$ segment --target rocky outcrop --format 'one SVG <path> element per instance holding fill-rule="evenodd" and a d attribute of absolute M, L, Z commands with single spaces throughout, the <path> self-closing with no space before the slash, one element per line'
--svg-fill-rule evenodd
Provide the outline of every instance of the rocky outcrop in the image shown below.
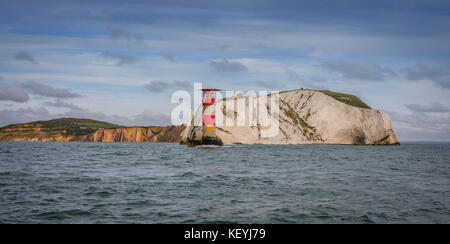
<path fill-rule="evenodd" d="M 360 145 L 399 145 L 399 140 L 393 130 L 389 116 L 383 111 L 372 109 L 355 96 L 325 91 L 303 90 L 296 90 L 279 93 L 278 129 L 276 134 L 268 136 L 263 132 L 268 128 L 253 119 L 259 113 L 257 104 L 262 104 L 259 109 L 263 108 L 264 112 L 270 116 L 272 112 L 270 97 L 232 97 L 217 102 L 214 114 L 224 121 L 228 120 L 227 124 L 217 125 L 215 129 L 217 138 L 225 144 L 337 144 Z M 181 143 L 189 145 L 202 144 L 202 126 L 188 126 L 182 133 Z M 201 117 L 201 110 L 197 110 L 195 118 Z M 243 122 L 241 118 L 245 118 L 245 126 L 237 126 Z M 238 109 L 237 103 L 246 104 Z"/>

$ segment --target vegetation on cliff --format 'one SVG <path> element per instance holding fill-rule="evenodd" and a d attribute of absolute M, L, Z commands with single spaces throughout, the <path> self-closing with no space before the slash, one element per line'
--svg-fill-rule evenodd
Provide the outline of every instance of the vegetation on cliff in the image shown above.
<path fill-rule="evenodd" d="M 179 135 L 184 127 L 180 128 L 176 126 L 161 126 L 139 127 L 126 127 L 105 122 L 88 119 L 68 118 L 62 118 L 48 121 L 38 121 L 29 123 L 9 125 L 0 129 L 0 141 L 34 141 L 53 142 L 74 141 L 97 142 L 179 142 Z"/>
<path fill-rule="evenodd" d="M 347 94 L 334 92 L 326 90 L 322 90 L 321 92 L 327 95 L 332 97 L 337 100 L 343 103 L 347 104 L 351 106 L 370 109 L 372 108 L 361 100 L 361 99 L 354 95 Z"/>

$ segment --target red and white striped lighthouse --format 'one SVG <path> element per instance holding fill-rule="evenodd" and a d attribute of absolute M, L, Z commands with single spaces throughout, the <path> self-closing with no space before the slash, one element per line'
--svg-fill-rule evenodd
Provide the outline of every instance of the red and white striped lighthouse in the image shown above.
<path fill-rule="evenodd" d="M 202 99 L 203 111 L 202 119 L 203 125 L 203 134 L 202 138 L 204 144 L 216 144 L 218 143 L 213 143 L 217 141 L 217 140 L 215 128 L 216 122 L 215 120 L 214 107 L 216 103 L 216 92 L 221 90 L 219 89 L 202 89 L 202 93 L 203 97 Z"/>

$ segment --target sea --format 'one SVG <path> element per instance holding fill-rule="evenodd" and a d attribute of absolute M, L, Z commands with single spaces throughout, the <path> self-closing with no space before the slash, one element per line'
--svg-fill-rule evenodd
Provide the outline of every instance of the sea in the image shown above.
<path fill-rule="evenodd" d="M 237 223 L 244 224 L 337 223 L 354 224 L 415 223 L 450 223 L 450 144 L 412 144 L 396 146 L 283 145 L 234 145 L 219 147 L 189 147 L 168 143 L 30 143 L 1 142 L 0 147 L 0 223 L 26 224 L 43 223 L 55 224 L 102 223 L 164 223 L 206 224 Z"/>

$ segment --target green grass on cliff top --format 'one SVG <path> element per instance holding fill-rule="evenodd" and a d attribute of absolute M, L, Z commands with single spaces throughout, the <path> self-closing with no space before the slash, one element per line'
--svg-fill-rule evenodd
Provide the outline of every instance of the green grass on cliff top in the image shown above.
<path fill-rule="evenodd" d="M 337 100 L 348 105 L 361 108 L 372 109 L 372 108 L 361 100 L 361 99 L 354 95 L 342 93 L 335 92 L 327 90 L 317 90 L 305 89 L 301 88 L 303 89 L 298 89 L 280 92 L 280 94 L 293 91 L 302 90 L 319 91 L 327 95 L 332 97 Z"/>
<path fill-rule="evenodd" d="M 76 125 L 89 127 L 90 128 L 101 128 L 108 129 L 123 128 L 124 126 L 117 125 L 105 123 L 97 122 L 75 122 Z"/>
<path fill-rule="evenodd" d="M 361 100 L 361 99 L 354 95 L 347 94 L 334 92 L 325 90 L 321 90 L 321 92 L 332 97 L 337 100 L 343 103 L 347 104 L 351 106 L 370 109 L 372 108 L 369 106 Z"/>

